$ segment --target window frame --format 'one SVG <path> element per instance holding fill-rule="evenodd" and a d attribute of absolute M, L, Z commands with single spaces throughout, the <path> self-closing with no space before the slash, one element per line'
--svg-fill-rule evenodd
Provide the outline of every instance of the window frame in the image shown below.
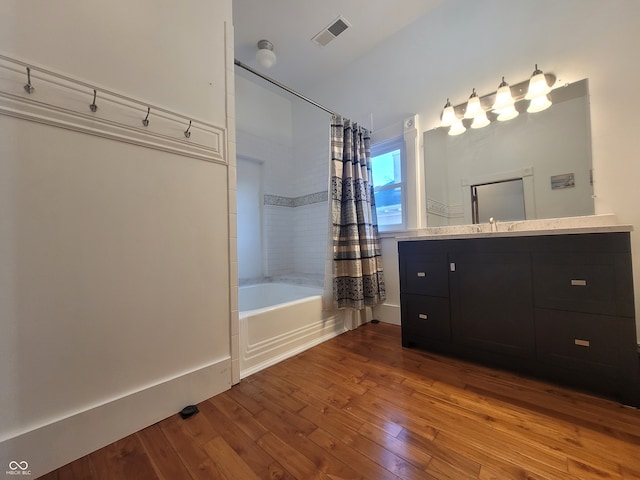
<path fill-rule="evenodd" d="M 379 187 L 374 184 L 374 198 L 378 192 L 398 188 L 400 188 L 401 206 L 401 223 L 386 225 L 381 225 L 378 222 L 378 230 L 381 232 L 387 232 L 403 230 L 407 229 L 407 164 L 405 140 L 404 135 L 400 135 L 371 145 L 371 152 L 372 172 L 373 170 L 373 158 L 396 150 L 400 150 L 400 178 L 400 182 L 386 185 Z"/>

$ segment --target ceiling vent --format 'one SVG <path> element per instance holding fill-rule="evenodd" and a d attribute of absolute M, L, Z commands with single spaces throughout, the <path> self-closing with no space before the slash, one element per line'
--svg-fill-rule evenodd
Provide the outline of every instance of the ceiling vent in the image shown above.
<path fill-rule="evenodd" d="M 344 17 L 340 16 L 311 39 L 313 42 L 320 46 L 325 46 L 333 40 L 351 26 L 351 25 Z"/>

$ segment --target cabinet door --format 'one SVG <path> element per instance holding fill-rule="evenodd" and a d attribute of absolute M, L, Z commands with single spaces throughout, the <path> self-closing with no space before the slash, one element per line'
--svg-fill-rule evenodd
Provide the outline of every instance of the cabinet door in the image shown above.
<path fill-rule="evenodd" d="M 449 303 L 448 298 L 411 295 L 402 295 L 402 338 L 404 347 L 416 344 L 449 343 L 451 338 Z"/>
<path fill-rule="evenodd" d="M 530 254 L 526 253 L 502 253 L 470 252 L 451 254 L 448 260 L 455 265 L 455 271 L 450 271 L 450 298 L 453 341 L 462 345 L 491 352 L 532 358 L 534 351 L 534 331 L 531 270 Z"/>

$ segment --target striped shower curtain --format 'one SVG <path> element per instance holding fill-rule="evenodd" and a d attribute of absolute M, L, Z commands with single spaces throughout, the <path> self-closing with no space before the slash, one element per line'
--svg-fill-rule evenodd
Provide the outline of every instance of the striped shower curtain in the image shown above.
<path fill-rule="evenodd" d="M 370 162 L 370 136 L 367 130 L 348 120 L 339 117 L 332 119 L 331 134 L 331 211 L 333 227 L 333 303 L 336 308 L 346 308 L 357 310 L 375 306 L 386 298 L 382 265 L 381 246 L 378 230 Z"/>

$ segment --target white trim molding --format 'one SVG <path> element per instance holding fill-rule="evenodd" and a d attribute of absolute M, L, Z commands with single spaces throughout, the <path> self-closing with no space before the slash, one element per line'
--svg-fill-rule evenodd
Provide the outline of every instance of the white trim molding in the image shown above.
<path fill-rule="evenodd" d="M 231 358 L 222 359 L 163 380 L 79 411 L 73 412 L 61 418 L 54 418 L 45 424 L 36 426 L 0 440 L 0 465 L 6 466 L 12 461 L 27 462 L 32 478 L 36 478 L 135 432 L 147 427 L 167 417 L 167 412 L 179 412 L 184 406 L 201 402 L 230 388 L 230 378 Z"/>
<path fill-rule="evenodd" d="M 97 87 L 93 87 L 81 81 L 37 67 L 30 67 L 29 78 L 24 62 L 0 55 L 0 114 L 154 149 L 211 162 L 226 164 L 226 129 Z M 25 87 L 28 77 L 34 89 L 30 94 Z M 142 122 L 148 114 L 148 123 L 145 127 Z M 95 112 L 90 105 L 96 105 Z"/>

